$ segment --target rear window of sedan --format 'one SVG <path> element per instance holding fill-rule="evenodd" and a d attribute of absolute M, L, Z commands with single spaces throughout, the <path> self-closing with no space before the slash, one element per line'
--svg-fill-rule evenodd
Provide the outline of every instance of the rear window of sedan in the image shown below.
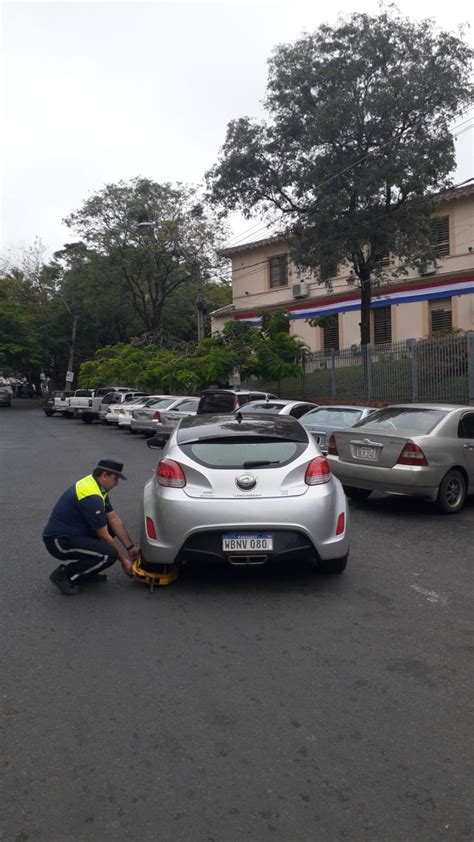
<path fill-rule="evenodd" d="M 238 411 L 246 414 L 250 413 L 278 412 L 286 405 L 282 403 L 268 402 L 263 402 L 261 403 L 249 403 L 240 407 Z"/>
<path fill-rule="evenodd" d="M 403 434 L 428 434 L 448 415 L 447 411 L 437 409 L 405 408 L 392 407 L 380 410 L 373 413 L 367 418 L 355 424 L 354 428 L 367 427 L 382 432 L 395 432 Z"/>
<path fill-rule="evenodd" d="M 194 442 L 181 445 L 182 450 L 202 465 L 213 468 L 272 468 L 289 463 L 304 450 L 307 444 L 303 442 L 268 439 L 268 441 L 261 437 L 254 439 L 249 438 L 233 438 Z"/>
<path fill-rule="evenodd" d="M 360 410 L 342 409 L 318 409 L 305 414 L 300 419 L 300 423 L 306 426 L 310 426 L 316 423 L 326 424 L 335 423 L 338 425 L 352 426 L 355 422 L 359 420 L 362 414 Z"/>

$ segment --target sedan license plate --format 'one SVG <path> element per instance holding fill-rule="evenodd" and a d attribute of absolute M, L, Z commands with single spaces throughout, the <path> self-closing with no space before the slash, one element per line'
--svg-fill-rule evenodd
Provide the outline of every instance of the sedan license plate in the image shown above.
<path fill-rule="evenodd" d="M 369 460 L 375 460 L 377 456 L 377 452 L 375 447 L 365 447 L 359 446 L 356 450 L 356 456 L 359 458 Z"/>
<path fill-rule="evenodd" d="M 269 551 L 273 551 L 273 539 L 271 534 L 267 533 L 229 533 L 222 536 L 222 548 L 224 552 L 242 552 Z"/>

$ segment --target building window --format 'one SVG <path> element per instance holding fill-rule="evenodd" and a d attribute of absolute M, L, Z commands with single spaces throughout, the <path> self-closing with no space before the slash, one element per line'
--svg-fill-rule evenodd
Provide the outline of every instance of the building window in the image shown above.
<path fill-rule="evenodd" d="M 440 257 L 449 255 L 450 251 L 449 220 L 449 216 L 441 216 L 439 217 L 435 217 L 432 221 L 432 244 L 434 253 L 436 257 Z"/>
<path fill-rule="evenodd" d="M 269 258 L 269 282 L 270 288 L 275 288 L 289 285 L 288 284 L 288 254 L 283 254 Z"/>
<path fill-rule="evenodd" d="M 452 303 L 451 298 L 444 298 L 430 302 L 430 310 L 431 332 L 432 335 L 441 334 L 450 331 L 452 328 Z"/>
<path fill-rule="evenodd" d="M 339 350 L 339 323 L 338 314 L 325 317 L 325 321 L 323 325 L 323 345 L 324 351 Z"/>
<path fill-rule="evenodd" d="M 373 343 L 376 345 L 391 343 L 392 339 L 391 318 L 391 306 L 377 307 L 372 312 L 372 327 Z"/>

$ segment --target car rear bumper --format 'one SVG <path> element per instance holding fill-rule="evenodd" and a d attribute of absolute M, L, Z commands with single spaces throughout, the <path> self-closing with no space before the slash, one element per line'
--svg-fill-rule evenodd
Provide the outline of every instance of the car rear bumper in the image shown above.
<path fill-rule="evenodd" d="M 151 420 L 139 419 L 132 419 L 130 426 L 134 430 L 138 432 L 147 432 L 154 433 L 156 429 L 156 422 Z"/>
<path fill-rule="evenodd" d="M 222 534 L 229 532 L 271 533 L 273 537 L 273 551 L 245 553 L 254 556 L 266 556 L 262 563 L 284 557 L 315 556 L 323 561 L 345 556 L 349 549 L 349 530 L 347 501 L 340 484 L 336 479 L 321 493 L 291 497 L 274 498 L 260 501 L 262 506 L 254 499 L 202 499 L 185 497 L 180 490 L 166 489 L 157 502 L 155 483 L 153 479 L 145 485 L 141 523 L 141 549 L 144 562 L 154 564 L 172 564 L 186 560 L 207 558 L 220 563 L 238 563 L 238 558 L 229 559 L 237 553 L 225 553 L 222 549 Z M 154 522 L 157 538 L 152 540 L 146 533 L 146 517 Z M 345 513 L 345 527 L 342 535 L 336 535 L 336 524 L 340 513 Z M 268 507 L 272 519 L 262 520 L 262 513 Z"/>
<path fill-rule="evenodd" d="M 396 465 L 390 468 L 364 465 L 357 463 L 341 462 L 339 457 L 328 455 L 327 457 L 333 474 L 338 477 L 342 484 L 363 489 L 424 497 L 434 497 L 437 493 L 439 485 L 446 471 L 431 467 Z"/>

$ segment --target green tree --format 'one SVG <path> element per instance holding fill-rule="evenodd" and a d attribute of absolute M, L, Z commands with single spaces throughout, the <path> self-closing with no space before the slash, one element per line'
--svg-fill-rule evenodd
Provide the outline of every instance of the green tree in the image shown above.
<path fill-rule="evenodd" d="M 165 304 L 179 288 L 208 283 L 217 271 L 215 250 L 223 235 L 222 226 L 200 200 L 196 189 L 182 185 L 158 184 L 146 178 L 136 178 L 129 181 L 109 185 L 85 201 L 81 208 L 70 215 L 65 221 L 67 225 L 79 233 L 87 247 L 108 260 L 108 290 L 115 296 L 120 296 L 137 321 L 140 334 L 159 345 L 165 344 L 169 337 L 162 318 Z"/>
<path fill-rule="evenodd" d="M 334 26 L 325 25 L 291 45 L 278 46 L 270 60 L 266 105 L 268 120 L 260 123 L 245 117 L 230 122 L 218 164 L 207 175 L 211 199 L 228 211 L 239 209 L 247 218 L 258 212 L 272 217 L 289 240 L 291 254 L 297 264 L 315 271 L 321 281 L 336 264 L 349 264 L 362 288 L 361 342 L 370 343 L 370 304 L 373 284 L 382 278 L 381 257 L 389 252 L 400 260 L 399 272 L 433 258 L 430 221 L 433 194 L 450 184 L 449 175 L 454 169 L 454 142 L 449 126 L 473 96 L 469 76 L 472 52 L 462 38 L 436 29 L 431 19 L 416 23 L 389 8 L 374 16 L 356 13 Z"/>
<path fill-rule="evenodd" d="M 25 306 L 21 279 L 2 279 L 0 283 L 0 372 L 6 376 L 22 375 L 34 382 L 39 382 L 39 374 L 41 362 L 41 347 L 38 334 L 35 328 L 33 312 L 33 308 Z"/>

